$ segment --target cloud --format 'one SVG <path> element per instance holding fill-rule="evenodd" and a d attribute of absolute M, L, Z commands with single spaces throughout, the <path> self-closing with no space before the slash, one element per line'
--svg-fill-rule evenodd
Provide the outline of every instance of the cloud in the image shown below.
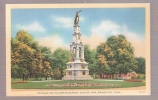
<path fill-rule="evenodd" d="M 120 27 L 120 26 L 116 24 L 111 21 L 107 20 L 108 21 L 102 21 L 99 25 L 95 26 L 92 26 L 91 31 L 91 35 L 89 36 L 83 36 L 82 39 L 83 43 L 86 44 L 90 45 L 91 50 L 92 49 L 96 49 L 96 48 L 101 42 L 105 42 L 108 36 L 110 36 L 116 34 L 116 31 L 119 31 Z"/>
<path fill-rule="evenodd" d="M 141 57 L 139 56 L 145 57 L 145 37 L 133 32 L 129 31 L 127 26 L 125 25 L 119 25 L 111 21 L 107 20 L 106 21 L 102 21 L 99 25 L 91 27 L 91 35 L 89 36 L 85 36 L 83 33 L 83 37 L 82 35 L 81 39 L 84 44 L 89 44 L 91 49 L 96 49 L 96 48 L 101 42 L 105 42 L 107 38 L 113 35 L 116 35 L 121 34 L 126 36 L 129 42 L 131 42 L 133 47 L 134 47 L 134 53 L 136 57 Z M 37 39 L 37 40 L 41 46 L 45 46 L 51 48 L 51 50 L 52 52 L 58 48 L 59 47 L 69 50 L 69 44 L 65 44 L 60 35 L 55 34 L 57 35 L 55 35 L 48 37 L 44 37 Z M 71 25 L 73 22 L 71 18 L 66 18 L 61 17 L 53 19 L 60 24 L 57 25 L 61 25 L 66 28 L 71 27 L 73 26 Z M 82 22 L 85 19 L 81 17 Z"/>
<path fill-rule="evenodd" d="M 126 25 L 122 25 L 122 26 L 115 23 L 111 21 L 107 20 L 108 21 L 102 21 L 99 25 L 95 26 L 92 26 L 91 31 L 91 35 L 89 37 L 85 36 L 82 37 L 82 40 L 84 44 L 89 44 L 91 49 L 95 49 L 101 42 L 105 42 L 107 38 L 113 35 L 117 35 L 120 34 L 125 35 L 129 42 L 131 42 L 133 47 L 134 47 L 134 53 L 136 57 L 141 57 L 139 56 L 145 57 L 145 37 L 140 35 L 137 33 L 136 33 L 129 31 L 127 26 Z"/>
<path fill-rule="evenodd" d="M 84 17 L 80 16 L 82 17 L 79 17 L 79 21 L 83 22 L 84 21 Z"/>
<path fill-rule="evenodd" d="M 134 53 L 136 57 L 145 57 L 145 37 L 132 32 L 126 31 L 127 32 L 123 34 L 127 37 L 127 38 L 130 43 L 131 41 L 131 43 L 134 48 Z"/>
<path fill-rule="evenodd" d="M 54 19 L 55 23 L 56 21 L 56 27 L 62 27 L 63 26 L 65 28 L 69 28 L 73 26 L 73 19 L 71 18 L 67 18 L 69 17 L 65 18 L 67 17 L 57 17 L 55 18 Z"/>
<path fill-rule="evenodd" d="M 39 45 L 47 47 L 49 47 L 53 53 L 57 48 L 61 47 L 61 48 L 69 50 L 69 44 L 65 44 L 61 37 L 58 35 L 52 35 L 54 36 L 44 37 L 36 39 L 39 43 Z"/>
<path fill-rule="evenodd" d="M 24 25 L 16 24 L 16 27 L 21 30 L 23 29 L 24 30 L 34 32 L 32 31 L 40 32 L 44 32 L 46 30 L 38 23 L 40 22 L 35 21 L 34 22 L 28 25 Z"/>
<path fill-rule="evenodd" d="M 72 27 L 74 23 L 74 18 L 66 17 L 52 17 L 54 23 L 55 20 L 55 24 L 53 23 L 55 27 L 61 27 L 68 28 L 72 28 Z M 84 21 L 84 17 L 80 17 L 80 22 L 83 22 Z"/>
<path fill-rule="evenodd" d="M 106 39 L 102 37 L 97 35 L 98 34 L 92 34 L 91 36 L 87 37 L 88 36 L 83 36 L 81 39 L 81 40 L 83 43 L 84 44 L 88 44 L 90 47 L 90 49 L 96 49 L 96 47 L 101 43 L 99 42 L 104 42 L 105 40 Z"/>
<path fill-rule="evenodd" d="M 109 34 L 111 35 L 112 34 L 113 35 L 117 33 L 115 32 L 118 32 L 120 28 L 120 26 L 115 23 L 111 21 L 107 20 L 108 21 L 102 21 L 99 25 L 95 26 L 92 27 L 91 32 L 92 34 L 96 34 L 100 36 L 105 36 Z"/>

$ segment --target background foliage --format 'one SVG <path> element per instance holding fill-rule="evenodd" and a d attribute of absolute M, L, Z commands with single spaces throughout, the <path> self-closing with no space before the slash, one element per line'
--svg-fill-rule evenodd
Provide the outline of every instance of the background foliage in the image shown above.
<path fill-rule="evenodd" d="M 69 61 L 70 55 L 69 51 L 61 48 L 56 49 L 54 52 L 51 52 L 50 48 L 40 46 L 29 33 L 23 30 L 22 30 L 17 33 L 17 34 L 15 38 L 11 38 L 11 77 L 15 79 L 19 78 L 22 80 L 42 80 L 42 78 L 49 79 L 47 78 L 56 79 L 61 79 L 65 75 L 66 63 Z M 89 45 L 84 45 L 85 61 L 89 63 L 90 75 L 94 78 L 98 78 L 98 76 L 104 74 L 108 76 L 110 76 L 110 78 L 115 78 L 115 76 L 120 74 L 123 73 L 135 72 L 141 74 L 145 74 L 145 58 L 141 57 L 135 57 L 134 54 L 134 49 L 132 45 L 126 38 L 124 35 L 120 35 L 116 36 L 112 36 L 108 38 L 106 42 L 102 43 L 100 43 L 96 49 L 92 50 L 90 49 Z"/>

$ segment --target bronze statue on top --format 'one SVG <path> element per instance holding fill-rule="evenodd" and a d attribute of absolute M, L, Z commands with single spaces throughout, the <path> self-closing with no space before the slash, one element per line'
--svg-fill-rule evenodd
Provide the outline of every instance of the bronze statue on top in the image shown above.
<path fill-rule="evenodd" d="M 78 10 L 80 11 L 76 12 L 74 23 L 74 25 L 78 25 L 79 19 L 79 15 L 77 14 L 83 10 Z"/>

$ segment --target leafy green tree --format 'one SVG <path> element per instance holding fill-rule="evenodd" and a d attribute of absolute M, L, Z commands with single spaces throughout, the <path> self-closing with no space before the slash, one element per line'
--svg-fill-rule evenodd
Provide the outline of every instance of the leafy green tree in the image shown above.
<path fill-rule="evenodd" d="M 134 59 L 138 62 L 137 65 L 137 69 L 135 71 L 136 73 L 145 74 L 146 69 L 145 71 L 146 67 L 145 69 L 145 58 L 141 57 L 137 57 Z"/>
<path fill-rule="evenodd" d="M 41 50 L 37 51 L 36 53 L 37 65 L 35 68 L 34 73 L 34 78 L 36 78 L 36 80 L 40 80 L 41 79 L 43 74 L 43 69 L 42 71 L 43 67 L 43 56 L 41 52 Z M 40 47 L 38 48 L 40 49 Z"/>
<path fill-rule="evenodd" d="M 47 78 L 53 74 L 53 72 L 49 62 L 45 61 L 44 60 L 44 64 L 43 67 L 44 65 L 43 69 L 43 73 L 47 81 Z"/>
<path fill-rule="evenodd" d="M 37 66 L 34 64 L 36 64 L 35 55 L 36 50 L 33 48 L 31 46 L 34 41 L 33 42 L 33 37 L 25 31 L 22 30 L 18 32 L 15 38 L 16 39 L 11 39 L 11 61 L 12 67 L 16 65 L 20 68 L 19 69 L 20 73 L 19 74 L 22 79 L 23 80 L 27 78 L 32 76 L 33 75 L 33 71 L 35 67 L 33 66 Z"/>
<path fill-rule="evenodd" d="M 14 79 L 19 77 L 18 73 L 19 69 L 20 68 L 16 65 L 12 65 L 11 70 L 11 78 L 15 78 Z"/>
<path fill-rule="evenodd" d="M 52 76 L 52 73 L 53 71 L 52 70 L 53 68 L 52 54 L 50 48 L 47 47 L 40 47 L 41 48 L 41 53 L 42 53 L 42 65 L 44 69 L 47 69 L 47 70 L 45 70 L 45 72 L 42 73 L 49 73 L 49 76 Z M 47 65 L 46 67 L 45 65 Z M 46 76 L 45 74 L 44 76 Z M 48 66 L 49 66 L 49 67 Z M 49 69 L 48 69 L 49 68 Z M 51 72 L 50 71 L 51 71 Z M 47 78 L 46 79 L 47 79 Z"/>
<path fill-rule="evenodd" d="M 94 69 L 93 67 L 95 66 L 93 66 L 95 62 L 94 58 L 95 60 L 95 50 L 92 51 L 92 49 L 91 51 L 89 45 L 84 45 L 84 56 L 85 60 L 89 65 L 88 66 L 90 70 L 90 74 L 91 76 L 94 72 L 93 68 Z"/>
<path fill-rule="evenodd" d="M 67 50 L 61 49 L 63 48 L 59 48 L 55 50 L 52 56 L 53 56 L 52 60 L 53 64 L 53 70 L 58 70 L 59 72 L 57 73 L 61 75 L 57 75 L 60 77 L 57 79 L 61 79 L 64 75 L 64 71 L 66 68 L 66 64 L 69 60 L 70 56 L 70 52 Z M 56 78 L 58 77 L 53 77 Z"/>
<path fill-rule="evenodd" d="M 134 58 L 134 49 L 131 44 L 131 43 L 127 41 L 126 37 L 123 35 L 119 35 L 117 36 L 112 36 L 107 39 L 106 43 L 101 43 L 97 48 L 97 55 L 99 62 L 100 62 L 106 66 L 110 67 L 109 73 L 112 75 L 112 79 L 114 76 L 114 74 L 118 74 L 131 72 L 135 70 L 137 68 L 136 64 L 137 62 Z"/>
<path fill-rule="evenodd" d="M 85 61 L 89 63 L 93 63 L 92 59 L 90 58 L 92 58 L 91 51 L 89 45 L 84 45 L 84 55 Z"/>
<path fill-rule="evenodd" d="M 89 45 L 84 45 L 84 56 L 85 60 L 89 65 L 88 66 L 90 71 L 89 72 L 90 75 L 96 74 L 97 73 L 96 69 L 97 71 L 96 64 L 96 50 L 91 50 Z"/>
<path fill-rule="evenodd" d="M 53 75 L 54 79 L 61 79 L 62 77 L 61 76 L 61 72 L 59 68 L 55 68 L 54 70 L 53 68 Z"/>
<path fill-rule="evenodd" d="M 20 57 L 20 54 L 17 52 L 19 44 L 19 41 L 16 39 L 11 38 L 11 65 L 16 65 L 20 62 L 20 58 L 19 60 Z"/>
<path fill-rule="evenodd" d="M 33 41 L 33 37 L 27 32 L 23 30 L 20 30 L 17 34 L 15 38 L 18 40 L 18 41 L 30 46 Z"/>

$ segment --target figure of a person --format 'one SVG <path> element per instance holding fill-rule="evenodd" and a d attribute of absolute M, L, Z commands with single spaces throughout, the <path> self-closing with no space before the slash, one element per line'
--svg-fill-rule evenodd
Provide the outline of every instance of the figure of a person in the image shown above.
<path fill-rule="evenodd" d="M 74 23 L 74 25 L 77 25 L 79 21 L 79 17 L 78 13 L 82 11 L 81 9 L 80 11 L 76 12 Z"/>
<path fill-rule="evenodd" d="M 71 55 L 70 61 L 74 61 L 74 52 L 72 50 Z"/>

